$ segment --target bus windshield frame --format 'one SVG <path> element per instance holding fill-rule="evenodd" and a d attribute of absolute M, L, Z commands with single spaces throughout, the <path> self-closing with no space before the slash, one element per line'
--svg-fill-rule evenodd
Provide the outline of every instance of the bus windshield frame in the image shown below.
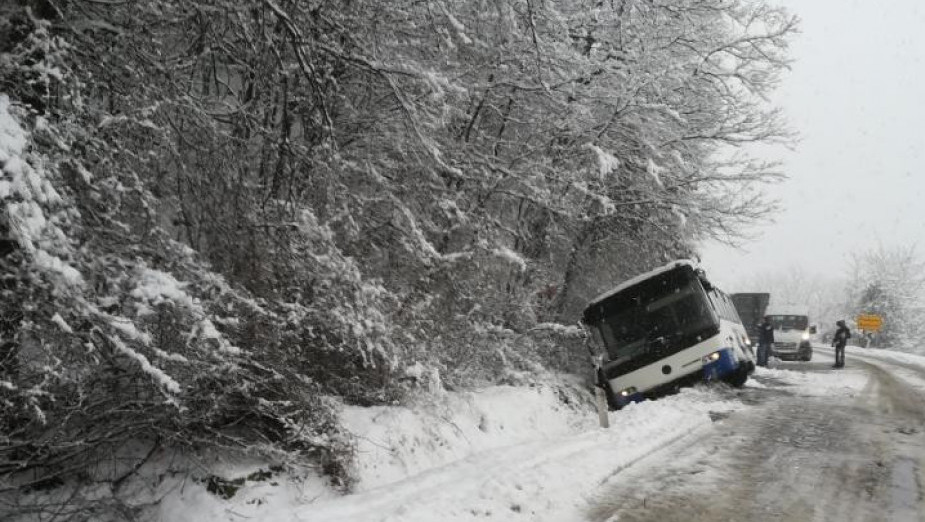
<path fill-rule="evenodd" d="M 640 367 L 699 343 L 719 332 L 719 318 L 697 274 L 690 265 L 682 265 L 653 276 L 594 303 L 586 309 L 584 321 L 590 328 L 595 339 L 606 349 L 609 366 L 630 364 L 635 367 Z"/>

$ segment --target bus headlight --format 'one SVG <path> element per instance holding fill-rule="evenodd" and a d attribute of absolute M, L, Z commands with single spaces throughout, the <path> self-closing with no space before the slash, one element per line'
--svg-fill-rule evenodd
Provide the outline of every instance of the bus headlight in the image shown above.
<path fill-rule="evenodd" d="M 810 333 L 808 332 L 804 332 L 802 335 L 802 340 L 809 340 L 810 338 Z"/>
<path fill-rule="evenodd" d="M 630 387 L 628 388 L 624 389 L 618 394 L 622 397 L 628 397 L 636 393 L 637 391 L 638 390 L 634 387 Z"/>
<path fill-rule="evenodd" d="M 720 357 L 720 352 L 714 352 L 702 358 L 703 365 L 704 364 L 709 364 L 709 363 L 717 361 Z"/>

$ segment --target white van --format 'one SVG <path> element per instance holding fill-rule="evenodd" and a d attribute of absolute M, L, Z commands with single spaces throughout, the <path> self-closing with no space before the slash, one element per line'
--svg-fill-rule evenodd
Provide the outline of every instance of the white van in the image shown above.
<path fill-rule="evenodd" d="M 816 327 L 810 324 L 808 307 L 796 305 L 772 306 L 765 313 L 774 327 L 774 342 L 770 355 L 785 360 L 811 361 L 813 353 L 811 341 L 816 332 Z"/>

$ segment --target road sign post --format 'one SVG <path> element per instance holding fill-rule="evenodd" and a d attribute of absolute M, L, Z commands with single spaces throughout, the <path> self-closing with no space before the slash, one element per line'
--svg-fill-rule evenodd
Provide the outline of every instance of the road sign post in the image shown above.
<path fill-rule="evenodd" d="M 609 428 L 609 417 L 608 412 L 609 410 L 606 397 L 606 393 L 604 389 L 598 386 L 595 386 L 595 392 L 596 404 L 599 417 L 599 423 L 602 428 Z"/>

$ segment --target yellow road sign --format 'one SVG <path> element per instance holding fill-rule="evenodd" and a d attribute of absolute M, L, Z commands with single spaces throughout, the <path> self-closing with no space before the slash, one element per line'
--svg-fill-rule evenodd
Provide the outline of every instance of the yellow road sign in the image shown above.
<path fill-rule="evenodd" d="M 858 316 L 856 321 L 858 329 L 868 331 L 878 331 L 882 328 L 883 320 L 879 315 L 869 314 L 863 314 Z"/>

